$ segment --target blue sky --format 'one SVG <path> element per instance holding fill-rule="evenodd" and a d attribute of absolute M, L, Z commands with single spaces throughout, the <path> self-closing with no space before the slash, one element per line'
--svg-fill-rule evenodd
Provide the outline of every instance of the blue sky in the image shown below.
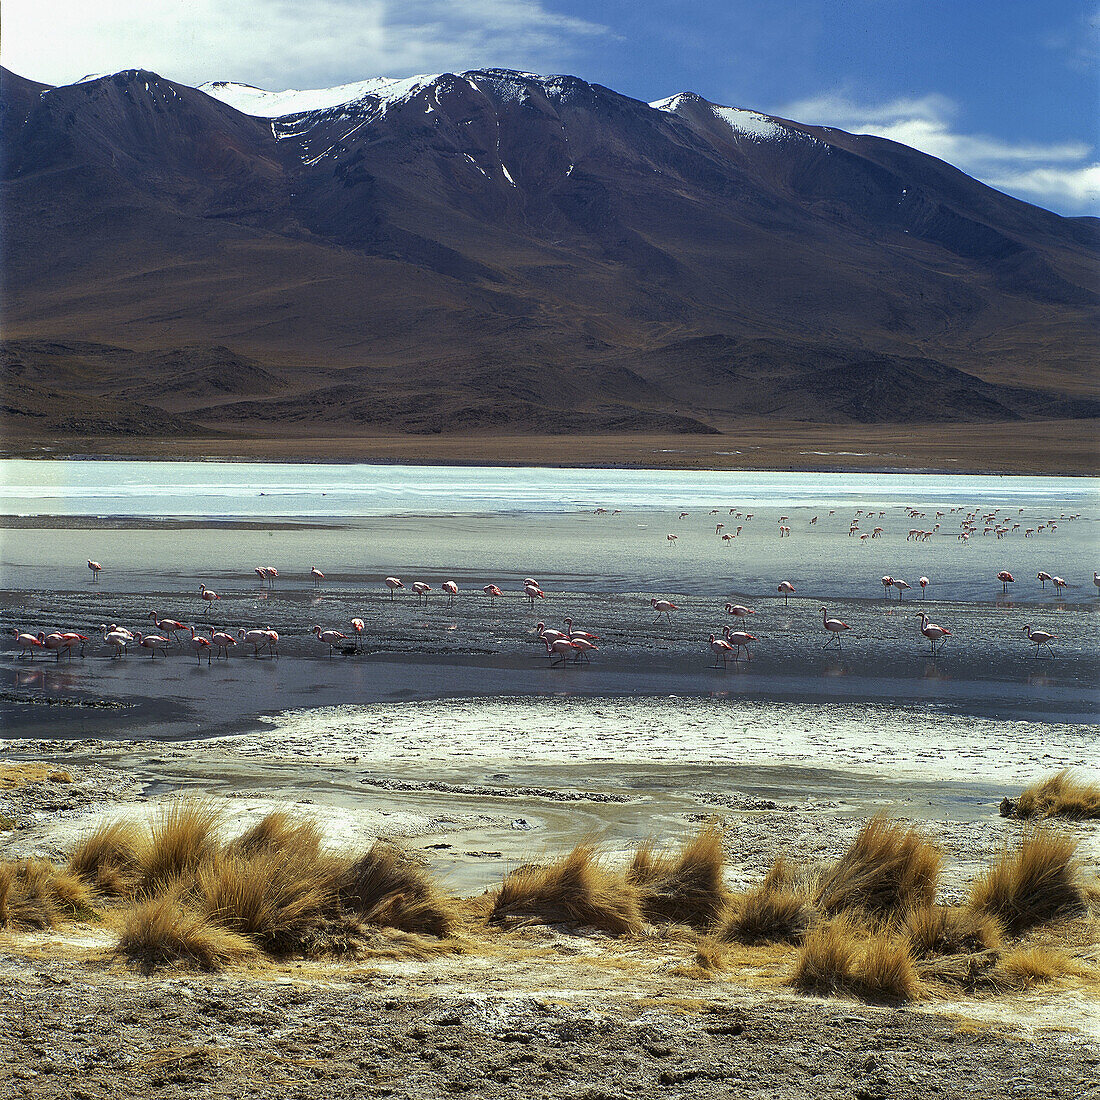
<path fill-rule="evenodd" d="M 1065 214 L 1100 213 L 1100 1 L 1054 0 L 711 0 L 676 4 L 645 0 L 229 0 L 5 0 L 1 60 L 20 74 L 54 84 L 138 65 L 191 85 L 212 79 L 238 80 L 269 88 L 328 86 L 379 74 L 393 76 L 491 66 L 577 74 L 648 102 L 688 89 L 719 102 L 895 138 L 950 161 L 994 186 Z"/>

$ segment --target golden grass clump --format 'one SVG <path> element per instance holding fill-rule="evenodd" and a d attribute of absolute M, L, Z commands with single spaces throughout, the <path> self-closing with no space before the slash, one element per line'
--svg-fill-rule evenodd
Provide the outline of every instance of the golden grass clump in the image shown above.
<path fill-rule="evenodd" d="M 53 927 L 58 919 L 93 915 L 93 896 L 85 883 L 65 868 L 59 868 L 47 860 L 30 859 L 0 863 L 0 927 L 45 929 Z"/>
<path fill-rule="evenodd" d="M 998 968 L 1012 986 L 1025 987 L 1075 973 L 1079 968 L 1061 952 L 1044 946 L 1018 947 L 1002 956 Z"/>
<path fill-rule="evenodd" d="M 943 859 L 942 849 L 913 829 L 891 821 L 881 813 L 866 822 L 846 852 L 834 866 L 822 874 L 815 903 L 824 913 L 831 914 L 852 911 L 881 916 L 898 915 L 912 908 L 932 904 Z"/>
<path fill-rule="evenodd" d="M 750 944 L 775 943 L 798 943 L 803 940 L 814 918 L 814 909 L 805 893 L 784 887 L 769 887 L 766 883 L 733 899 L 723 914 L 716 929 L 716 935 L 722 940 Z"/>
<path fill-rule="evenodd" d="M 319 857 L 295 858 L 277 848 L 256 849 L 248 854 L 220 853 L 196 870 L 194 881 L 196 905 L 212 922 L 248 938 L 270 954 L 307 953 L 318 943 L 327 910 L 334 908 L 334 863 Z"/>
<path fill-rule="evenodd" d="M 639 888 L 622 875 L 610 871 L 599 857 L 595 845 L 584 841 L 566 855 L 545 866 L 527 865 L 515 869 L 506 876 L 495 898 L 488 922 L 500 924 L 516 918 L 593 927 L 616 936 L 640 932 L 644 924 Z"/>
<path fill-rule="evenodd" d="M 429 934 L 440 937 L 455 935 L 464 923 L 464 915 L 460 902 L 437 887 L 423 866 L 393 845 L 377 840 L 366 854 L 345 868 L 337 881 L 336 889 L 341 905 L 359 916 L 366 923 L 413 933 Z"/>
<path fill-rule="evenodd" d="M 1078 841 L 1070 835 L 1039 827 L 1025 833 L 1016 852 L 1005 851 L 972 886 L 969 906 L 977 912 L 989 914 L 999 919 L 1009 933 L 1016 934 L 1047 921 L 1068 917 L 1085 910 L 1088 903 L 1088 892 L 1080 878 L 1075 856 Z"/>
<path fill-rule="evenodd" d="M 1100 819 L 1100 785 L 1083 783 L 1075 779 L 1069 769 L 1065 769 L 1046 779 L 1028 786 L 1012 805 L 1012 816 L 1022 819 L 1046 818 L 1057 816 L 1080 820 L 1089 819 Z"/>
<path fill-rule="evenodd" d="M 147 844 L 141 854 L 141 879 L 138 888 L 146 895 L 152 895 L 172 887 L 176 882 L 193 875 L 198 868 L 216 854 L 220 846 L 217 831 L 222 819 L 220 809 L 210 800 L 190 798 L 177 798 L 165 803 L 152 823 Z"/>
<path fill-rule="evenodd" d="M 637 850 L 626 873 L 627 881 L 639 890 L 642 913 L 648 921 L 680 923 L 697 928 L 711 927 L 731 896 L 724 882 L 725 857 L 720 826 L 711 824 L 703 827 L 676 852 L 660 851 L 651 840 Z"/>
<path fill-rule="evenodd" d="M 299 819 L 284 811 L 272 811 L 232 841 L 226 847 L 229 852 L 242 855 L 249 855 L 255 852 L 273 850 L 315 857 L 320 853 L 323 839 L 318 825 L 314 820 L 306 818 Z"/>
<path fill-rule="evenodd" d="M 113 821 L 102 824 L 80 840 L 69 856 L 68 865 L 70 871 L 85 882 L 98 894 L 110 897 L 132 896 L 142 876 L 142 863 L 143 851 L 148 843 L 148 837 L 136 823 L 122 821 Z"/>
<path fill-rule="evenodd" d="M 909 939 L 913 956 L 920 958 L 929 958 L 934 956 L 971 955 L 989 951 L 999 952 L 1003 947 L 1003 930 L 999 921 L 991 915 L 960 906 L 931 905 L 911 910 L 903 918 L 902 929 Z"/>
<path fill-rule="evenodd" d="M 161 967 L 180 966 L 208 970 L 218 970 L 230 964 L 248 961 L 257 954 L 256 949 L 247 938 L 210 920 L 207 916 L 185 906 L 179 892 L 170 890 L 138 904 L 125 913 L 115 952 L 148 974 Z"/>
<path fill-rule="evenodd" d="M 809 929 L 799 953 L 790 982 L 800 991 L 827 996 L 845 992 L 870 1001 L 911 1001 L 923 996 L 924 989 L 910 952 L 907 938 L 884 932 L 872 932 L 845 914 Z"/>

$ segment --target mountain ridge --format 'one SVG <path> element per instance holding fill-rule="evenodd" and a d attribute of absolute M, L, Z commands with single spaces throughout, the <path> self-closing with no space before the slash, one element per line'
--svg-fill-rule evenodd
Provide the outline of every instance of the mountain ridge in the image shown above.
<path fill-rule="evenodd" d="M 205 92 L 135 69 L 53 89 L 4 72 L 1 91 L 6 359 L 54 380 L 58 405 L 98 396 L 84 343 L 126 350 L 137 356 L 127 391 L 213 431 L 246 432 L 312 406 L 318 427 L 344 422 L 357 431 L 477 431 L 510 423 L 520 430 L 723 432 L 746 418 L 773 416 L 822 423 L 877 423 L 886 418 L 989 422 L 1097 415 L 1096 334 L 1100 220 L 1064 218 L 990 189 L 941 161 L 892 142 L 718 105 L 686 92 L 647 104 L 578 78 L 491 70 L 356 83 L 358 98 L 276 115 L 246 113 Z M 847 391 L 887 381 L 922 393 L 862 402 Z M 283 107 L 332 90 L 267 93 Z M 4 422 L 22 432 L 19 400 L 8 400 Z"/>

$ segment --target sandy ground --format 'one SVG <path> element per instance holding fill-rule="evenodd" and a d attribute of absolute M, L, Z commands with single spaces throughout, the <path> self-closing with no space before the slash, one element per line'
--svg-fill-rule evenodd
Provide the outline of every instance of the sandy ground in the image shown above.
<path fill-rule="evenodd" d="M 218 976 L 173 973 L 141 978 L 113 959 L 111 924 L 68 925 L 58 933 L 0 933 L 0 1097 L 212 1096 L 435 1096 L 615 1098 L 639 1095 L 712 1097 L 718 1089 L 753 1097 L 964 1097 L 1012 1097 L 1095 1096 L 1100 1052 L 1100 997 L 1094 992 L 1050 986 L 1020 994 L 893 1008 L 796 996 L 784 984 L 792 959 L 788 949 L 736 953 L 730 970 L 710 976 L 691 970 L 692 948 L 658 931 L 640 941 L 620 942 L 589 932 L 537 927 L 500 936 L 468 953 L 417 960 L 388 959 L 383 948 L 352 961 L 273 963 Z M 148 817 L 164 794 L 163 771 L 216 771 L 230 759 L 226 746 L 177 745 L 174 770 L 155 744 L 98 744 L 71 751 L 36 744 L 34 761 L 0 770 L 0 809 L 16 826 L 0 833 L 0 854 L 61 854 L 90 824 L 111 816 Z M 451 794 L 448 813 L 433 815 L 414 803 L 399 813 L 376 787 L 362 790 L 354 814 L 333 788 L 334 765 L 307 799 L 271 784 L 274 755 L 244 758 L 258 786 L 224 799 L 233 830 L 278 805 L 318 817 L 336 847 L 363 845 L 377 834 L 399 838 L 439 866 L 496 868 L 532 853 L 531 838 L 509 826 L 523 813 L 538 818 L 554 790 L 512 792 L 496 815 L 456 810 L 465 801 Z M 801 859 L 838 855 L 857 827 L 859 806 L 805 800 L 795 804 L 743 795 L 695 802 L 668 815 L 684 831 L 717 813 L 726 821 L 732 881 L 749 882 L 780 852 Z M 978 819 L 921 823 L 953 852 L 943 896 L 958 895 L 979 860 L 1019 828 L 986 807 Z M 497 838 L 512 833 L 510 851 L 476 851 L 471 837 Z M 1087 852 L 1099 852 L 1100 826 L 1081 826 Z"/>
<path fill-rule="evenodd" d="M 240 458 L 311 461 L 323 456 L 330 461 L 586 466 L 632 466 L 669 469 L 922 470 L 1095 475 L 1100 467 L 1100 434 L 1093 420 L 997 424 L 873 425 L 821 425 L 798 423 L 748 423 L 725 435 L 545 436 L 442 435 L 438 436 L 298 436 L 283 428 L 274 440 L 266 430 L 252 438 L 215 436 L 180 439 L 105 437 L 60 440 L 30 436 L 7 436 L 3 453 L 10 456 L 55 457 L 73 454 L 169 458 Z"/>

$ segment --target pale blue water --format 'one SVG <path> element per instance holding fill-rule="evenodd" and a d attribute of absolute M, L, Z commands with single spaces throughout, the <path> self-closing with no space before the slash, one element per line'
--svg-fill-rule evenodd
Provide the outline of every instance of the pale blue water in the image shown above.
<path fill-rule="evenodd" d="M 599 507 L 631 509 L 769 508 L 940 506 L 1045 508 L 1057 513 L 1084 510 L 1100 502 L 1100 479 L 974 475 L 794 473 L 325 464 L 79 460 L 4 460 L 0 462 L 0 515 L 250 518 L 279 517 L 327 519 L 378 516 L 421 515 L 559 513 Z"/>

